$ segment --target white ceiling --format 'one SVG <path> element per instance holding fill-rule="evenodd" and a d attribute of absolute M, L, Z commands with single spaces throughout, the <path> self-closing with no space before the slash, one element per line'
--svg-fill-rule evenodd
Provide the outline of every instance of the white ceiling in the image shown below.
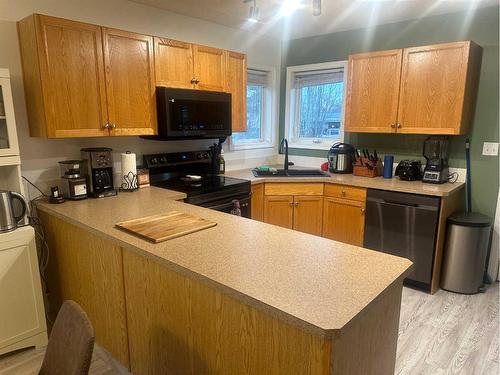
<path fill-rule="evenodd" d="M 322 0 L 322 15 L 315 18 L 312 14 L 312 0 L 302 0 L 302 6 L 291 15 L 287 17 L 279 16 L 281 4 L 285 0 L 256 0 L 259 10 L 260 22 L 256 24 L 249 23 L 247 19 L 249 12 L 250 3 L 244 4 L 242 0 L 131 0 L 136 2 L 238 29 L 244 29 L 252 32 L 263 33 L 269 33 L 279 38 L 288 39 L 354 29 L 381 24 L 385 24 L 428 16 L 466 10 L 473 12 L 477 7 L 491 6 L 498 4 L 499 0 Z"/>

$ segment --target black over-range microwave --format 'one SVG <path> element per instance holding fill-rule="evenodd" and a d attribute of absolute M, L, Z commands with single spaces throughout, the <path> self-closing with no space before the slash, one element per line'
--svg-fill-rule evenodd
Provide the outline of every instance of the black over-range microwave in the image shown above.
<path fill-rule="evenodd" d="M 156 87 L 157 112 L 158 126 L 158 135 L 154 136 L 148 136 L 145 138 L 166 140 L 183 139 L 224 138 L 231 135 L 231 94 L 222 92 L 215 92 L 196 90 L 161 87 Z"/>

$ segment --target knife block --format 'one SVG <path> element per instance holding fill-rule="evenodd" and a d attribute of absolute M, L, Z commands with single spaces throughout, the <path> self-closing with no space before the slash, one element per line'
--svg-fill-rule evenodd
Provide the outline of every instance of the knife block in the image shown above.
<path fill-rule="evenodd" d="M 381 159 L 379 159 L 375 162 L 368 159 L 369 158 L 361 157 L 356 159 L 353 170 L 353 174 L 356 176 L 369 177 L 377 177 L 383 175 L 383 165 Z"/>

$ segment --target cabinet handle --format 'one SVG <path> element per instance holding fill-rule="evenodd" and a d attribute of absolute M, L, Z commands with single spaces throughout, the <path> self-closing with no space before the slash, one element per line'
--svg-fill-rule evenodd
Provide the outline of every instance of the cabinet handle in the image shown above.
<path fill-rule="evenodd" d="M 396 128 L 396 124 L 391 124 L 391 126 L 390 124 L 391 128 L 395 129 Z"/>
<path fill-rule="evenodd" d="M 299 202 L 295 202 L 294 204 L 296 208 L 297 207 L 299 206 Z"/>
<path fill-rule="evenodd" d="M 396 126 L 399 130 L 402 126 L 402 125 L 398 123 Z"/>
<path fill-rule="evenodd" d="M 293 207 L 294 205 L 293 201 L 292 203 L 291 201 L 289 204 L 290 207 Z"/>
<path fill-rule="evenodd" d="M 195 84 L 199 84 L 200 82 L 200 80 L 196 79 L 195 82 Z"/>
<path fill-rule="evenodd" d="M 361 208 L 361 213 L 364 214 L 366 210 L 365 208 Z"/>
<path fill-rule="evenodd" d="M 109 129 L 110 125 L 109 123 L 105 123 L 107 124 L 103 125 L 103 129 Z"/>
<path fill-rule="evenodd" d="M 346 192 L 345 191 L 341 191 L 341 194 L 344 198 L 346 196 Z"/>
<path fill-rule="evenodd" d="M 112 123 L 111 122 L 110 126 L 113 130 L 114 129 L 116 128 L 116 124 Z"/>

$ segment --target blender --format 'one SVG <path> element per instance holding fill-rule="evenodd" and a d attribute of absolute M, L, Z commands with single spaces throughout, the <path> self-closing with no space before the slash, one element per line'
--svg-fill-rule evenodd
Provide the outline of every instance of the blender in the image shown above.
<path fill-rule="evenodd" d="M 440 184 L 449 181 L 448 148 L 449 142 L 447 137 L 434 136 L 430 136 L 424 141 L 423 154 L 426 160 L 422 182 Z"/>

